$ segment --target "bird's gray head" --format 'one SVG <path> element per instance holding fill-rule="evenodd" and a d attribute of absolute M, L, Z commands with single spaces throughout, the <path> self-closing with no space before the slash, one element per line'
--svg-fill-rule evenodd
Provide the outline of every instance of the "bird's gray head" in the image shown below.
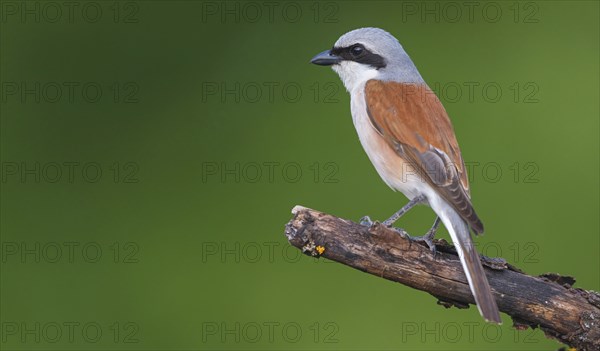
<path fill-rule="evenodd" d="M 423 80 L 413 63 L 396 38 L 386 31 L 378 28 L 361 28 L 349 32 L 341 36 L 336 42 L 331 50 L 324 51 L 313 58 L 310 62 L 319 65 L 332 66 L 333 70 L 338 73 L 347 90 L 351 91 L 361 86 L 370 79 L 386 80 L 409 83 L 422 83 Z"/>

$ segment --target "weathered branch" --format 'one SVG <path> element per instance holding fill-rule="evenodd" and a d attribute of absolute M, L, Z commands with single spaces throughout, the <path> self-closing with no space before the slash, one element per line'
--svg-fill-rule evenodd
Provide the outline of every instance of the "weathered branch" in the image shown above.
<path fill-rule="evenodd" d="M 436 240 L 437 252 L 435 258 L 426 246 L 414 243 L 395 231 L 377 223 L 369 228 L 353 222 L 297 205 L 292 211 L 294 217 L 286 226 L 286 235 L 290 243 L 308 255 L 330 259 L 362 271 L 430 293 L 438 299 L 439 303 L 447 307 L 454 306 L 465 308 L 474 301 L 455 250 L 445 240 Z M 575 279 L 554 274 L 546 274 L 538 277 L 528 275 L 501 259 L 481 258 L 500 310 L 512 317 L 515 328 L 522 329 L 539 327 L 549 336 L 579 350 L 600 350 L 600 293 L 571 287 Z"/>

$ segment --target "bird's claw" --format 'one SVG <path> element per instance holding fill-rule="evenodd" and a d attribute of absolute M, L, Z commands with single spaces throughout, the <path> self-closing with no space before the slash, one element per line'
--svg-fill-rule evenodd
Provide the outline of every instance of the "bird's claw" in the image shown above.
<path fill-rule="evenodd" d="M 410 237 L 406 231 L 402 228 L 394 227 L 393 226 L 388 224 L 382 223 L 385 226 L 393 230 L 401 236 L 401 237 L 406 238 L 410 238 Z M 376 223 L 368 216 L 364 216 L 359 220 L 359 224 L 370 228 Z"/>
<path fill-rule="evenodd" d="M 433 240 L 435 236 L 435 231 L 431 230 L 429 230 L 425 235 L 421 236 L 419 236 L 409 237 L 410 240 L 416 242 L 422 242 L 426 243 L 433 255 L 435 256 L 437 252 L 436 246 Z"/>
<path fill-rule="evenodd" d="M 371 227 L 374 223 L 370 218 L 369 216 L 363 216 L 359 221 L 360 224 L 364 226 Z"/>
<path fill-rule="evenodd" d="M 388 227 L 393 230 L 397 233 L 403 238 L 407 238 L 410 239 L 410 237 L 406 231 L 402 228 L 392 227 Z"/>

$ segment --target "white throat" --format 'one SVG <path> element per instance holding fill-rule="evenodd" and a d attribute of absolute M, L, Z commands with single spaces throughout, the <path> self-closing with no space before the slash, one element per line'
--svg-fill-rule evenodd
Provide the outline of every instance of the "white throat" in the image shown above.
<path fill-rule="evenodd" d="M 351 61 L 343 61 L 340 63 L 332 66 L 332 68 L 340 77 L 346 89 L 350 93 L 356 89 L 362 87 L 368 80 L 373 79 L 379 76 L 379 71 L 373 67 L 355 62 Z"/>

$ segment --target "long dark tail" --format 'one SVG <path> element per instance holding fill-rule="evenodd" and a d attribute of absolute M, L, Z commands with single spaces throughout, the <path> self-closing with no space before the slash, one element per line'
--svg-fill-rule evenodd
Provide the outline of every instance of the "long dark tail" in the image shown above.
<path fill-rule="evenodd" d="M 448 230 L 451 236 L 458 253 L 470 287 L 480 313 L 485 320 L 494 323 L 501 324 L 501 320 L 498 308 L 490 287 L 478 254 L 475 249 L 468 226 L 462 218 L 457 214 L 455 210 L 448 205 L 444 203 L 436 212 Z"/>

